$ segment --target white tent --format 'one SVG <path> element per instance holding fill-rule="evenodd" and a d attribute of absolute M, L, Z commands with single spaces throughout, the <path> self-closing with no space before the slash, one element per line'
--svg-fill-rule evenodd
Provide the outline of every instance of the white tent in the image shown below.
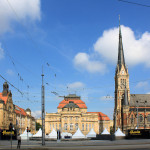
<path fill-rule="evenodd" d="M 38 132 L 34 135 L 32 136 L 35 137 L 42 137 L 42 132 L 41 127 Z"/>
<path fill-rule="evenodd" d="M 53 128 L 52 132 L 48 135 L 48 138 L 53 138 L 57 139 L 57 133 L 54 128 Z"/>
<path fill-rule="evenodd" d="M 30 137 L 34 136 L 29 132 L 27 134 L 27 130 L 26 130 L 20 135 L 22 140 L 26 140 L 28 136 L 28 140 L 29 138 Z"/>
<path fill-rule="evenodd" d="M 92 137 L 96 137 L 96 134 L 93 128 L 92 128 L 88 134 L 85 136 L 88 138 Z"/>
<path fill-rule="evenodd" d="M 72 137 L 73 139 L 76 138 L 85 138 L 85 136 L 81 131 L 79 128 L 78 129 Z"/>
<path fill-rule="evenodd" d="M 72 137 L 72 134 L 67 132 L 62 132 L 61 135 L 62 138 L 66 138 L 64 137 L 66 136 Z"/>
<path fill-rule="evenodd" d="M 120 129 L 119 127 L 115 133 L 115 136 L 125 136 L 125 135 Z"/>
<path fill-rule="evenodd" d="M 106 135 L 110 134 L 106 128 L 105 128 L 103 132 L 100 134 L 105 135 Z"/>

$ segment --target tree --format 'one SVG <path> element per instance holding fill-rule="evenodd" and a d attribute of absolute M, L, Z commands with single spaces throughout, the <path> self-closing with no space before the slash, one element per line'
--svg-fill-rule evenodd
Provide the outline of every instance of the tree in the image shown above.
<path fill-rule="evenodd" d="M 41 124 L 36 122 L 36 130 L 38 130 L 43 127 L 42 126 Z"/>

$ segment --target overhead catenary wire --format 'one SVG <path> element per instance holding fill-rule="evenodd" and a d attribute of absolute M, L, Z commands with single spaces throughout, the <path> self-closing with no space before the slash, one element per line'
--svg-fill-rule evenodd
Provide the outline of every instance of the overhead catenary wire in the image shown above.
<path fill-rule="evenodd" d="M 139 3 L 129 1 L 125 0 L 118 0 L 118 1 L 131 4 L 136 5 L 142 6 L 145 7 L 150 7 L 150 5 L 147 5 Z"/>
<path fill-rule="evenodd" d="M 14 88 L 22 95 L 23 95 L 23 92 L 22 92 L 12 84 L 6 79 L 1 75 L 0 76 L 2 78 Z"/>

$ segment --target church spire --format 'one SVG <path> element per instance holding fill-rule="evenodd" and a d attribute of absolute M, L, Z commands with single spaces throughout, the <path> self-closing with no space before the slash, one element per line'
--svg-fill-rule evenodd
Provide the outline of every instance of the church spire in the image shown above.
<path fill-rule="evenodd" d="M 119 16 L 119 39 L 118 52 L 118 63 L 117 63 L 119 67 L 119 72 L 121 69 L 121 67 L 123 64 L 126 70 L 124 55 L 123 47 L 122 38 L 121 30 L 120 21 L 120 14 Z"/>

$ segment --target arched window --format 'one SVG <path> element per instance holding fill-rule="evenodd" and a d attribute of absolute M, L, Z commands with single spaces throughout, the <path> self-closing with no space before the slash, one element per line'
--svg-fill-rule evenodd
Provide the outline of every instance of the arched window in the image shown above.
<path fill-rule="evenodd" d="M 82 123 L 82 129 L 84 132 L 84 123 Z"/>
<path fill-rule="evenodd" d="M 70 130 L 73 130 L 73 125 L 74 124 L 70 123 Z"/>
<path fill-rule="evenodd" d="M 134 118 L 132 114 L 131 117 L 131 124 L 134 124 Z"/>
<path fill-rule="evenodd" d="M 78 123 L 75 124 L 75 128 L 77 131 L 78 127 Z"/>
<path fill-rule="evenodd" d="M 148 114 L 147 119 L 148 122 L 150 122 L 150 114 Z"/>
<path fill-rule="evenodd" d="M 57 129 L 57 122 L 56 124 L 56 131 Z"/>
<path fill-rule="evenodd" d="M 67 130 L 67 123 L 65 123 L 64 126 L 64 130 Z"/>
<path fill-rule="evenodd" d="M 143 116 L 141 114 L 139 117 L 139 121 L 140 123 L 143 122 Z"/>
<path fill-rule="evenodd" d="M 86 132 L 88 129 L 88 124 L 86 122 Z"/>
<path fill-rule="evenodd" d="M 91 130 L 91 124 L 89 124 L 89 130 Z"/>

